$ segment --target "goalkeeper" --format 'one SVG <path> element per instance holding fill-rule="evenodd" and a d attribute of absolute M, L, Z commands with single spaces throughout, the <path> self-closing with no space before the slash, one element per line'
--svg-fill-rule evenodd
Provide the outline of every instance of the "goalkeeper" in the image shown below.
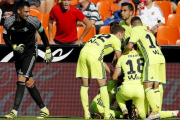
<path fill-rule="evenodd" d="M 21 103 L 24 94 L 25 88 L 25 86 L 28 90 L 31 96 L 34 100 L 41 110 L 40 114 L 37 118 L 41 119 L 49 115 L 49 111 L 48 110 L 43 102 L 39 92 L 34 83 L 32 71 L 33 71 L 37 56 L 38 56 L 37 52 L 38 52 L 36 40 L 36 31 L 38 31 L 44 44 L 46 48 L 46 52 L 44 60 L 45 60 L 47 64 L 51 62 L 53 58 L 51 53 L 51 49 L 50 49 L 48 40 L 43 28 L 39 20 L 35 17 L 29 15 L 30 10 L 30 6 L 28 2 L 20 2 L 18 5 L 17 10 L 17 14 L 16 16 L 12 16 L 6 19 L 4 23 L 3 36 L 5 42 L 8 47 L 12 48 L 14 54 L 16 73 L 17 71 L 17 88 L 16 90 L 14 104 L 11 112 L 7 115 L 5 115 L 6 118 L 15 119 L 13 118 L 17 117 L 18 109 Z"/>

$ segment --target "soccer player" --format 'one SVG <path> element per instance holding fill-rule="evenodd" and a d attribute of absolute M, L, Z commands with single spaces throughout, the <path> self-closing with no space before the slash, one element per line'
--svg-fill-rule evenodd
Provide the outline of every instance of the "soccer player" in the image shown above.
<path fill-rule="evenodd" d="M 147 111 L 147 104 L 145 104 L 145 98 L 143 86 L 141 81 L 142 79 L 143 68 L 144 62 L 143 56 L 139 50 L 137 50 L 137 45 L 134 45 L 128 55 L 122 55 L 119 59 L 116 66 L 114 73 L 112 77 L 113 80 L 117 80 L 118 77 L 121 72 L 122 71 L 124 75 L 124 81 L 121 86 L 117 88 L 117 92 L 116 96 L 117 102 L 121 109 L 123 113 L 124 118 L 126 118 L 127 115 L 128 117 L 128 111 L 125 102 L 132 99 L 133 100 L 133 104 L 132 108 L 134 112 L 134 114 L 132 114 L 132 119 L 137 119 L 138 116 L 140 117 L 139 118 L 143 119 L 146 117 Z M 129 39 L 127 37 L 126 43 L 128 43 Z M 136 113 L 138 108 L 138 115 L 136 115 Z M 137 109 L 135 109 L 135 105 L 137 108 Z"/>
<path fill-rule="evenodd" d="M 117 119 L 122 118 L 122 113 L 118 106 L 117 107 L 113 106 L 113 105 L 116 100 L 116 91 L 114 91 L 114 88 L 117 88 L 117 83 L 115 81 L 111 80 L 109 81 L 108 81 L 106 85 L 107 85 L 108 95 L 110 102 L 110 108 L 109 110 L 110 114 L 110 118 L 112 119 L 116 118 Z M 100 94 L 99 92 L 93 100 L 90 106 L 91 114 L 93 119 L 97 119 L 102 117 L 100 116 L 104 117 L 104 106 L 101 99 Z"/>
<path fill-rule="evenodd" d="M 37 51 L 37 46 L 35 38 L 36 38 L 36 30 L 38 31 L 46 48 L 46 52 L 44 60 L 48 63 L 52 61 L 53 57 L 52 59 L 51 49 L 50 49 L 48 40 L 44 30 L 39 20 L 35 17 L 29 15 L 30 10 L 30 6 L 28 2 L 20 2 L 18 5 L 17 11 L 17 15 L 16 16 L 12 16 L 6 19 L 4 25 L 3 33 L 3 37 L 7 46 L 11 48 L 13 50 L 15 62 L 15 66 L 18 78 L 17 85 L 17 86 L 14 103 L 12 111 L 7 115 L 5 115 L 6 118 L 15 119 L 13 118 L 17 117 L 17 112 L 22 100 L 24 94 L 25 88 L 25 86 L 28 90 L 31 96 L 34 100 L 41 110 L 39 118 L 41 119 L 49 115 L 49 112 L 42 100 L 41 96 L 34 83 L 32 72 L 34 67 L 37 56 L 38 56 Z"/>
<path fill-rule="evenodd" d="M 145 93 L 146 96 L 151 108 L 152 108 L 152 112 L 148 118 L 149 119 L 155 119 L 160 117 L 159 111 L 158 109 L 160 98 L 160 92 L 156 92 L 155 94 L 154 90 L 158 89 L 159 83 L 166 83 L 165 63 L 165 59 L 154 36 L 151 32 L 144 28 L 142 23 L 139 17 L 134 17 L 133 19 L 132 17 L 131 23 L 132 27 L 133 27 L 130 39 L 128 44 L 123 54 L 127 54 L 132 48 L 134 44 L 137 44 L 145 60 L 145 63 L 143 73 L 143 79 L 142 81 L 144 85 Z"/>
<path fill-rule="evenodd" d="M 90 117 L 89 111 L 88 92 L 87 94 L 88 90 L 90 81 L 90 75 L 92 79 L 96 79 L 97 82 L 100 90 L 100 94 L 102 102 L 105 107 L 105 113 L 104 117 L 105 119 L 109 119 L 110 118 L 109 109 L 109 100 L 106 83 L 106 75 L 105 68 L 103 63 L 103 59 L 104 55 L 106 55 L 114 51 L 117 59 L 120 57 L 121 53 L 121 41 L 124 35 L 124 28 L 118 25 L 116 25 L 111 28 L 111 34 L 101 34 L 93 36 L 85 45 L 81 51 L 80 54 L 78 61 L 76 75 L 76 77 L 81 79 L 82 83 L 80 94 L 81 98 L 81 100 L 84 110 L 85 119 L 89 119 Z"/>

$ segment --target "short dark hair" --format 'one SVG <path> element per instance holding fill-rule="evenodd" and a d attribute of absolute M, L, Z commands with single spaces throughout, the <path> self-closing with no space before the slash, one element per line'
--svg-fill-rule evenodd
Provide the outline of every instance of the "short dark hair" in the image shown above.
<path fill-rule="evenodd" d="M 119 32 L 123 33 L 125 30 L 122 26 L 115 24 L 117 25 L 112 26 L 110 30 L 110 33 L 113 34 L 117 34 Z"/>
<path fill-rule="evenodd" d="M 25 6 L 30 7 L 30 6 L 29 2 L 25 1 L 19 1 L 17 5 L 17 9 L 21 9 L 25 7 Z"/>
<path fill-rule="evenodd" d="M 138 17 L 133 17 L 131 20 L 131 25 L 137 25 L 142 24 L 142 22 L 140 18 Z"/>
<path fill-rule="evenodd" d="M 114 21 L 109 24 L 110 26 L 110 28 L 115 25 L 119 25 L 119 22 L 115 21 Z"/>
<path fill-rule="evenodd" d="M 124 6 L 128 6 L 129 10 L 134 12 L 134 8 L 132 4 L 130 3 L 124 2 L 126 3 L 122 3 L 121 6 L 123 7 Z"/>

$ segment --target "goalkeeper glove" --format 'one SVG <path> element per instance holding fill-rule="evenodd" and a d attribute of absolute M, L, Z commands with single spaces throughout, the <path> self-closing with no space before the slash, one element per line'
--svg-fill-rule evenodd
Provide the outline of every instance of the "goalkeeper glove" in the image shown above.
<path fill-rule="evenodd" d="M 52 55 L 50 47 L 49 49 L 46 49 L 45 58 L 44 56 L 44 61 L 48 64 L 53 60 L 53 56 Z"/>
<path fill-rule="evenodd" d="M 17 52 L 22 54 L 24 51 L 25 45 L 23 44 L 19 44 L 18 46 L 15 44 L 14 43 L 13 49 L 14 51 L 18 51 Z"/>

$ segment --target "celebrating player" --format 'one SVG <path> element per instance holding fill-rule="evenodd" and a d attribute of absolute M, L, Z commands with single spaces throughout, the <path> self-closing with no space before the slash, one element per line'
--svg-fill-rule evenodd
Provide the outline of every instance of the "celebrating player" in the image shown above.
<path fill-rule="evenodd" d="M 144 61 L 143 57 L 139 50 L 137 50 L 137 45 L 134 45 L 128 55 L 122 55 L 119 59 L 117 63 L 116 68 L 113 75 L 112 79 L 116 81 L 118 77 L 122 70 L 123 70 L 124 76 L 124 81 L 121 86 L 117 88 L 117 92 L 116 96 L 117 102 L 119 105 L 123 113 L 123 117 L 126 118 L 128 118 L 128 111 L 125 102 L 132 99 L 133 101 L 132 110 L 133 108 L 132 119 L 137 119 L 139 115 L 139 119 L 140 118 L 143 119 L 146 117 L 147 111 L 147 104 L 145 104 L 145 98 L 143 86 L 141 82 L 142 78 L 143 69 Z M 138 109 L 138 115 L 136 114 L 137 110 L 136 108 L 135 110 L 135 105 Z M 125 43 L 127 43 L 129 42 L 129 38 L 128 37 Z"/>
<path fill-rule="evenodd" d="M 18 5 L 17 11 L 17 15 L 16 16 L 12 16 L 6 19 L 4 24 L 3 35 L 5 42 L 9 47 L 13 49 L 14 56 L 15 60 L 15 66 L 18 77 L 17 86 L 14 103 L 13 108 L 9 115 L 5 115 L 6 118 L 10 118 L 13 119 L 17 116 L 17 112 L 22 100 L 24 94 L 25 88 L 26 87 L 34 100 L 41 110 L 40 115 L 40 116 L 36 118 L 43 118 L 49 115 L 49 112 L 42 100 L 41 96 L 34 83 L 32 72 L 34 67 L 37 56 L 37 46 L 35 38 L 36 38 L 36 30 L 38 31 L 46 48 L 46 52 L 44 60 L 48 63 L 52 61 L 53 58 L 51 53 L 51 49 L 50 49 L 48 40 L 43 28 L 39 20 L 35 17 L 29 16 L 30 8 L 30 6 L 28 2 L 20 2 Z"/>
<path fill-rule="evenodd" d="M 92 79 L 96 79 L 97 82 L 100 90 L 100 94 L 102 102 L 105 107 L 105 112 L 104 119 L 108 119 L 110 118 L 109 109 L 109 100 L 106 83 L 106 75 L 105 68 L 103 63 L 103 59 L 104 55 L 106 55 L 114 51 L 117 59 L 120 57 L 121 53 L 121 41 L 124 35 L 124 28 L 118 25 L 116 25 L 111 28 L 111 34 L 101 34 L 93 36 L 86 44 L 81 51 L 80 54 L 78 61 L 76 75 L 77 78 L 81 78 L 82 84 L 80 93 L 82 105 L 83 105 L 84 111 L 85 119 L 89 119 L 90 117 L 89 111 L 88 92 L 87 94 L 88 90 L 90 81 L 90 75 Z"/>
<path fill-rule="evenodd" d="M 152 108 L 152 112 L 148 118 L 148 119 L 152 119 L 159 118 L 159 112 L 158 107 L 160 103 L 160 92 L 156 92 L 155 94 L 154 90 L 158 89 L 159 83 L 166 83 L 165 63 L 165 59 L 154 36 L 151 32 L 146 29 L 143 28 L 142 23 L 139 17 L 133 17 L 131 21 L 132 27 L 133 27 L 131 35 L 130 40 L 123 54 L 127 54 L 132 48 L 134 44 L 137 44 L 145 60 L 145 63 L 143 73 L 143 82 L 146 96 L 151 108 Z"/>

